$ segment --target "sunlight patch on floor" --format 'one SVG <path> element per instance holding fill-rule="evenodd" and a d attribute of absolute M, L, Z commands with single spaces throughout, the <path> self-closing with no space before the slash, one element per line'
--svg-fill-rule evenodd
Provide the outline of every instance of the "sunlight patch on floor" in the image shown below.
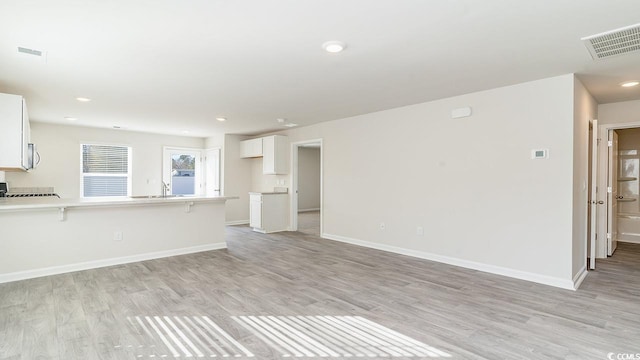
<path fill-rule="evenodd" d="M 116 348 L 130 349 L 135 352 L 137 358 L 178 358 L 183 357 L 187 358 L 246 357 L 255 357 L 252 353 L 221 328 L 207 316 L 137 316 L 126 318 L 140 341 L 136 344 L 130 344 L 122 346 L 116 346 Z"/>
<path fill-rule="evenodd" d="M 271 347 L 279 352 L 282 357 L 428 357 L 432 358 L 451 357 L 449 354 L 359 316 L 236 316 L 231 317 Z"/>

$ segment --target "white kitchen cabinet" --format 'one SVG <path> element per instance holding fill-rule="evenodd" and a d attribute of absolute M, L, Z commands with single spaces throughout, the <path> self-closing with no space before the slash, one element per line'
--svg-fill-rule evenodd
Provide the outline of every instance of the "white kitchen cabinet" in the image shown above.
<path fill-rule="evenodd" d="M 272 175 L 277 174 L 288 174 L 288 163 L 287 158 L 289 142 L 287 136 L 276 135 L 263 137 L 263 173 Z"/>
<path fill-rule="evenodd" d="M 242 141 L 240 143 L 240 158 L 246 158 L 259 157 L 263 156 L 263 138 L 256 138 L 258 139 L 253 139 Z"/>
<path fill-rule="evenodd" d="M 29 150 L 28 145 L 30 141 L 30 128 L 25 99 L 20 95 L 0 94 L 0 124 L 2 124 L 2 129 L 0 129 L 0 171 L 26 171 L 29 167 Z"/>
<path fill-rule="evenodd" d="M 269 233 L 288 230 L 288 193 L 250 193 L 250 225 L 254 231 L 262 233 Z"/>

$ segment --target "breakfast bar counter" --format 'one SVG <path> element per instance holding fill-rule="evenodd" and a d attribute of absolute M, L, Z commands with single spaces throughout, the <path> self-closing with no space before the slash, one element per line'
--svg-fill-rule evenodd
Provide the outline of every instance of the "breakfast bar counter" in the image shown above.
<path fill-rule="evenodd" d="M 70 199 L 64 199 L 53 197 L 4 198 L 0 198 L 0 212 L 20 210 L 54 209 L 65 208 L 97 207 L 122 206 L 139 206 L 169 204 L 182 203 L 217 202 L 225 202 L 228 200 L 238 199 L 238 197 L 214 196 L 137 196 L 133 197 L 96 198 Z"/>
<path fill-rule="evenodd" d="M 226 248 L 224 231 L 226 201 L 238 198 L 233 196 L 203 197 L 149 197 L 93 199 L 23 198 L 0 198 L 0 283 L 68 272 L 185 254 Z"/>

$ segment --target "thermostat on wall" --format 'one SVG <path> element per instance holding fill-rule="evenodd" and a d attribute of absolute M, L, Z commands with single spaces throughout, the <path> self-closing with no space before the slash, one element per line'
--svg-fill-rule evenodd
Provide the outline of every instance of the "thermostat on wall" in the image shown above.
<path fill-rule="evenodd" d="M 547 159 L 549 156 L 549 150 L 547 149 L 533 149 L 531 152 L 531 158 L 534 159 Z"/>

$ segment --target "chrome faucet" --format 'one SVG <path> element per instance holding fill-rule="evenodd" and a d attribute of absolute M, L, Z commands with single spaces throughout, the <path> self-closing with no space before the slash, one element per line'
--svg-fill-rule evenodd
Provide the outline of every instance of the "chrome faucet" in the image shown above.
<path fill-rule="evenodd" d="M 162 196 L 165 197 L 167 196 L 170 189 L 169 185 L 163 181 L 162 182 Z"/>

